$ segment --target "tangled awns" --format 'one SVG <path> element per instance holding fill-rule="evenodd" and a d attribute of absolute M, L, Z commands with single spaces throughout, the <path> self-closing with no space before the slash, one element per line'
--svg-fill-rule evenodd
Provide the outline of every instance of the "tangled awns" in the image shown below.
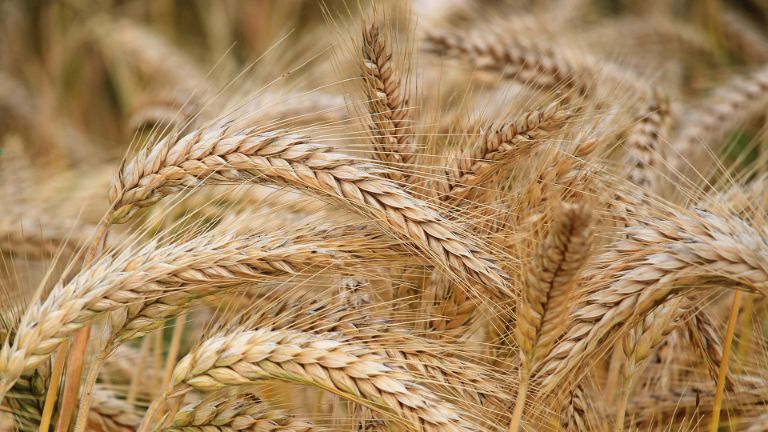
<path fill-rule="evenodd" d="M 0 10 L 0 431 L 80 432 L 353 431 L 768 431 L 768 133 L 768 4 L 759 0 L 503 0 L 153 0 L 4 0 Z"/>

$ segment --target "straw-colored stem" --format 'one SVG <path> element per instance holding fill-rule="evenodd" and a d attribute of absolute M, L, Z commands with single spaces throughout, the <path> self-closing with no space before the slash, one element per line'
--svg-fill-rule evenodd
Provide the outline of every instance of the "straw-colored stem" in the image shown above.
<path fill-rule="evenodd" d="M 143 339 L 140 353 L 139 362 L 131 378 L 129 389 L 126 399 L 129 405 L 134 405 L 138 394 L 139 383 L 141 380 L 141 376 L 144 372 L 143 369 L 144 369 L 149 352 L 151 339 L 151 335 L 146 335 Z"/>
<path fill-rule="evenodd" d="M 622 383 L 621 392 L 619 403 L 617 409 L 614 432 L 622 432 L 624 429 L 624 424 L 628 403 L 629 397 L 631 393 L 632 381 L 632 371 L 628 369 L 632 367 L 629 360 L 627 358 L 626 366 L 628 370 L 625 371 L 625 375 Z"/>
<path fill-rule="evenodd" d="M 740 291 L 736 291 L 733 298 L 724 340 L 722 357 L 717 382 L 715 397 L 713 405 L 713 412 L 710 432 L 717 432 L 719 427 L 720 417 L 720 413 L 722 405 L 727 375 L 731 348 L 738 318 L 739 310 L 741 305 L 743 293 Z"/>
<path fill-rule="evenodd" d="M 164 328 L 161 328 L 154 332 L 153 339 L 154 337 L 153 358 L 153 367 L 159 371 L 162 363 L 163 342 L 163 338 Z M 158 376 L 155 376 L 155 384 L 153 387 L 153 392 L 152 396 L 156 398 L 159 394 L 161 388 L 160 384 L 162 383 L 162 377 Z"/>
<path fill-rule="evenodd" d="M 612 354 L 609 362 L 609 366 L 605 389 L 605 396 L 606 400 L 611 401 L 617 392 L 617 390 L 619 383 L 619 378 L 622 365 L 624 361 L 624 355 L 621 346 L 617 346 L 612 350 Z"/>
<path fill-rule="evenodd" d="M 172 336 L 172 338 L 166 360 L 165 370 L 162 383 L 162 388 L 166 388 L 170 382 L 174 366 L 175 366 L 180 346 L 181 338 L 183 334 L 187 313 L 185 312 L 177 317 L 176 322 Z"/>
<path fill-rule="evenodd" d="M 85 362 L 85 356 L 90 335 L 91 327 L 86 326 L 75 334 L 72 340 L 72 346 L 68 353 L 67 366 L 62 394 L 61 406 L 59 412 L 59 417 L 56 424 L 56 430 L 68 430 L 79 391 L 80 377 L 82 373 Z"/>
<path fill-rule="evenodd" d="M 53 368 L 51 372 L 51 378 L 49 387 L 46 394 L 46 398 L 39 428 L 39 432 L 48 432 L 50 425 L 57 394 L 59 389 L 60 380 L 64 367 L 65 361 L 67 357 L 67 352 L 68 344 L 65 343 L 61 345 L 57 353 Z"/>
<path fill-rule="evenodd" d="M 748 350 L 752 336 L 752 312 L 754 308 L 754 297 L 748 294 L 744 300 L 744 306 L 739 325 L 739 342 L 736 354 L 737 358 L 742 361 L 747 357 Z"/>
<path fill-rule="evenodd" d="M 84 432 L 87 426 L 90 407 L 91 407 L 91 401 L 95 384 L 102 366 L 106 359 L 107 353 L 106 351 L 101 351 L 96 359 L 91 366 L 87 375 L 86 378 L 83 389 L 83 396 L 79 406 L 75 425 L 74 432 Z"/>
<path fill-rule="evenodd" d="M 530 373 L 525 370 L 521 372 L 521 378 L 518 390 L 518 393 L 509 428 L 509 432 L 519 432 L 522 421 L 522 416 L 524 409 L 527 396 L 530 379 Z"/>
<path fill-rule="evenodd" d="M 161 406 L 165 404 L 168 396 L 164 393 L 156 398 L 154 400 L 147 409 L 144 415 L 144 417 L 136 432 L 148 432 L 153 424 L 153 419 L 158 415 Z"/>
<path fill-rule="evenodd" d="M 66 431 L 74 413 L 82 375 L 91 330 L 91 326 L 85 326 L 75 334 L 72 340 L 72 345 L 67 356 L 67 370 L 65 376 L 64 385 L 61 404 L 59 412 L 59 417 L 56 424 L 56 430 Z M 85 256 L 83 268 L 87 267 L 92 264 L 105 241 L 108 233 L 109 227 L 109 223 L 102 223 L 98 229 L 92 242 Z M 58 378 L 52 375 L 52 379 Z"/>

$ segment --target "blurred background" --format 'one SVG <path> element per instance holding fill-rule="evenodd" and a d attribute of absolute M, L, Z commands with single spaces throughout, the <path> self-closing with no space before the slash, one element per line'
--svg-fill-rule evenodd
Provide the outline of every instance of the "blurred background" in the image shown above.
<path fill-rule="evenodd" d="M 172 108 L 191 91 L 200 91 L 204 83 L 220 91 L 239 73 L 246 71 L 238 82 L 248 80 L 264 86 L 289 70 L 297 76 L 282 80 L 292 86 L 310 88 L 349 79 L 331 68 L 335 45 L 357 35 L 358 24 L 344 31 L 345 23 L 360 17 L 358 10 L 374 3 L 337 0 L 131 0 L 125 1 L 103 0 L 6 0 L 0 1 L 0 140 L 23 140 L 24 144 L 39 150 L 39 157 L 61 164 L 75 164 L 122 157 L 140 119 L 132 118 L 142 107 L 162 99 Z M 666 56 L 657 56 L 645 67 L 673 69 L 692 92 L 708 86 L 725 70 L 763 61 L 768 53 L 765 43 L 747 44 L 729 31 L 745 26 L 759 34 L 765 31 L 768 4 L 767 0 L 718 1 L 714 0 L 566 0 L 537 1 L 445 0 L 374 2 L 387 11 L 411 9 L 420 25 L 462 25 L 478 15 L 501 21 L 522 13 L 540 13 L 580 4 L 584 15 L 558 30 L 556 37 L 566 41 L 580 38 L 591 48 L 625 63 L 647 62 L 643 51 L 665 49 Z M 690 29 L 705 53 L 670 52 L 669 35 L 655 34 L 659 29 L 649 27 L 644 35 L 641 21 L 633 21 L 638 28 L 622 27 L 620 19 L 634 19 L 661 13 L 675 17 L 681 37 Z"/>

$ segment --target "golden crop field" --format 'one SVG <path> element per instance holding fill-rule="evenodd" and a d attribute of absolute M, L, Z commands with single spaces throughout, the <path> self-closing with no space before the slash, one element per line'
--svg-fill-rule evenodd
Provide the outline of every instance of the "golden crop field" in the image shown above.
<path fill-rule="evenodd" d="M 309 431 L 526 432 L 541 431 L 768 431 L 768 139 L 768 1 L 757 0 L 0 0 L 0 431 L 150 432 Z"/>

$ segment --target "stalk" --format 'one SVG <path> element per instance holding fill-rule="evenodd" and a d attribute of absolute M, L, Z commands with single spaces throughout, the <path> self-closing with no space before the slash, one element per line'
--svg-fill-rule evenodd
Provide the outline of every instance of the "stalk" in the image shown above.
<path fill-rule="evenodd" d="M 51 379 L 49 387 L 46 394 L 46 398 L 39 428 L 39 432 L 48 432 L 50 425 L 52 416 L 64 366 L 65 361 L 67 357 L 67 352 L 68 344 L 65 343 L 59 348 L 53 368 L 51 372 Z"/>
<path fill-rule="evenodd" d="M 719 427 L 720 413 L 722 405 L 730 356 L 730 352 L 738 319 L 739 311 L 743 295 L 742 291 L 736 291 L 734 295 L 724 340 L 722 360 L 719 370 L 716 389 L 715 398 L 713 406 L 713 413 L 710 432 L 717 432 Z"/>
<path fill-rule="evenodd" d="M 137 397 L 140 378 L 144 368 L 149 352 L 151 339 L 151 335 L 145 335 L 143 338 L 141 347 L 139 363 L 132 376 L 126 400 L 130 405 L 134 405 Z"/>
<path fill-rule="evenodd" d="M 523 371 L 521 378 L 519 389 L 509 428 L 509 432 L 517 432 L 520 430 L 522 415 L 527 397 L 528 390 L 530 379 L 530 373 L 527 371 Z"/>
<path fill-rule="evenodd" d="M 166 360 L 166 364 L 162 384 L 162 388 L 166 388 L 170 382 L 174 366 L 175 366 L 179 350 L 181 338 L 183 333 L 187 313 L 183 312 L 177 317 L 168 354 Z"/>

